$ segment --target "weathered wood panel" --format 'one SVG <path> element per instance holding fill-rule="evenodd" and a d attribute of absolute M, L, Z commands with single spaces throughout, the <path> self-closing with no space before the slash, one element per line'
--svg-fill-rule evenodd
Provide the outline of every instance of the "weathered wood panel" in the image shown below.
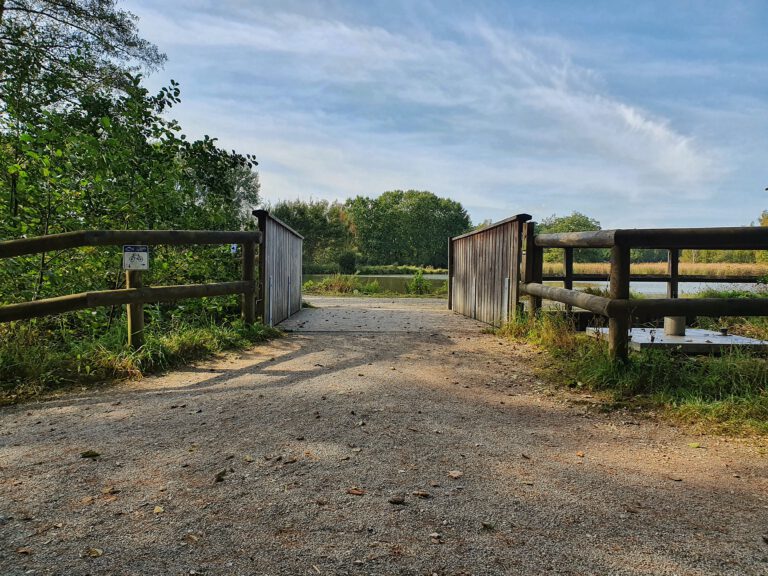
<path fill-rule="evenodd" d="M 519 270 L 520 250 L 514 248 L 514 240 L 518 236 L 516 223 L 530 220 L 530 215 L 521 214 L 475 232 L 452 238 L 449 253 L 449 287 L 450 291 L 449 308 L 461 314 L 495 326 L 497 326 L 508 320 L 517 305 L 511 300 L 516 297 L 517 291 L 511 289 L 511 282 L 516 278 L 515 267 Z"/>
<path fill-rule="evenodd" d="M 257 217 L 262 237 L 260 248 L 259 267 L 260 272 L 259 283 L 259 311 L 264 323 L 272 326 L 280 323 L 301 309 L 301 292 L 303 237 L 287 225 L 263 210 L 257 210 L 252 213 Z"/>

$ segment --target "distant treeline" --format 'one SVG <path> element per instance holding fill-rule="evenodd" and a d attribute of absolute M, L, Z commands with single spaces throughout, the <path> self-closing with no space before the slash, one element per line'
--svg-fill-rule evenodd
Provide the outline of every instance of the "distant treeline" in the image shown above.
<path fill-rule="evenodd" d="M 289 224 L 305 236 L 304 255 L 304 272 L 309 273 L 352 273 L 394 265 L 439 268 L 447 268 L 447 245 L 449 237 L 459 235 L 473 229 L 469 216 L 461 204 L 426 191 L 388 191 L 375 198 L 359 196 L 341 203 L 321 200 L 282 201 L 271 207 L 272 214 Z M 681 262 L 704 263 L 768 263 L 768 252 L 749 250 L 686 250 L 681 253 Z M 551 215 L 537 223 L 538 233 L 558 233 L 602 230 L 600 222 L 578 211 L 566 216 Z M 609 249 L 590 248 L 574 250 L 574 261 L 585 263 L 610 261 Z M 663 249 L 632 249 L 633 262 L 665 262 L 669 253 Z M 564 252 L 558 248 L 545 251 L 546 262 L 562 262 Z M 759 217 L 759 225 L 768 226 L 768 210 Z M 492 223 L 487 220 L 473 228 L 482 228 Z"/>
<path fill-rule="evenodd" d="M 683 250 L 680 256 L 681 262 L 702 263 L 768 263 L 768 255 L 767 251 L 751 250 Z M 596 220 L 578 212 L 574 212 L 570 215 L 563 217 L 551 216 L 542 220 L 537 226 L 537 232 L 542 233 L 557 233 L 601 230 L 601 224 Z M 632 262 L 662 262 L 668 259 L 668 251 L 664 249 L 631 249 Z M 579 262 L 606 262 L 610 260 L 610 251 L 606 249 L 589 248 L 574 251 L 574 261 Z M 552 249 L 545 252 L 545 261 L 550 262 L 557 262 L 563 260 L 563 249 Z M 759 226 L 768 226 L 768 211 L 764 211 L 759 218 Z"/>
<path fill-rule="evenodd" d="M 336 271 L 353 274 L 362 265 L 387 265 L 394 264 L 441 268 L 446 268 L 448 238 L 471 230 L 471 222 L 467 212 L 459 202 L 439 197 L 428 191 L 387 191 L 376 198 L 358 196 L 343 203 L 311 200 L 282 201 L 271 207 L 271 213 L 291 226 L 305 236 L 304 253 L 304 272 L 323 272 Z"/>

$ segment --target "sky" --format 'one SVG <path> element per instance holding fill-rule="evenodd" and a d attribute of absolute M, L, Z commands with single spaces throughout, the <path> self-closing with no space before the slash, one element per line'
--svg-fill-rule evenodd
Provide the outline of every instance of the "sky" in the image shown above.
<path fill-rule="evenodd" d="M 117 4 L 139 16 L 139 32 L 169 56 L 165 67 L 147 77 L 149 88 L 158 89 L 172 78 L 181 84 L 183 102 L 171 111 L 189 136 L 215 135 L 224 148 L 257 155 L 264 200 L 322 199 L 341 200 L 358 195 L 375 196 L 390 189 L 424 189 L 461 202 L 476 223 L 528 212 L 536 220 L 579 211 L 599 220 L 604 228 L 746 225 L 757 220 L 768 200 L 768 2 L 691 0 L 578 2 L 569 1 L 271 0 L 122 0 Z"/>

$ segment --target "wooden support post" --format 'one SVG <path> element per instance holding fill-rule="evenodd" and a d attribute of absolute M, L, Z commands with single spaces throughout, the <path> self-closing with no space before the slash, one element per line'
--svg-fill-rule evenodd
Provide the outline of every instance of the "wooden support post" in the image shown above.
<path fill-rule="evenodd" d="M 453 240 L 450 236 L 448 239 L 448 309 L 451 310 L 453 309 L 453 276 L 454 272 L 453 253 Z"/>
<path fill-rule="evenodd" d="M 525 227 L 525 270 L 524 283 L 541 283 L 543 275 L 543 249 L 539 248 L 535 246 L 535 224 L 532 222 L 526 222 Z M 542 303 L 541 297 L 529 295 L 529 314 L 535 315 L 541 307 Z"/>
<path fill-rule="evenodd" d="M 268 245 L 267 232 L 267 212 L 259 210 L 253 213 L 257 216 L 258 227 L 261 233 L 261 238 L 259 247 L 258 278 L 258 305 L 257 314 L 260 318 L 262 323 L 266 325 L 268 322 L 267 312 L 268 308 L 267 295 L 267 249 Z"/>
<path fill-rule="evenodd" d="M 667 284 L 667 298 L 679 298 L 679 249 L 670 249 L 668 252 L 668 265 L 667 269 L 669 277 Z"/>
<path fill-rule="evenodd" d="M 510 277 L 509 303 L 508 308 L 510 317 L 514 319 L 518 317 L 522 311 L 520 299 L 521 264 L 522 256 L 523 230 L 524 222 L 520 220 L 515 220 L 512 224 L 511 270 Z"/>
<path fill-rule="evenodd" d="M 127 304 L 128 339 L 128 343 L 131 348 L 138 349 L 142 347 L 144 338 L 144 324 L 143 303 Z M 131 289 L 138 289 L 143 288 L 142 270 L 126 270 L 126 288 Z"/>
<path fill-rule="evenodd" d="M 611 250 L 610 299 L 628 300 L 630 295 L 630 248 L 623 245 L 615 245 Z M 631 327 L 630 312 L 621 311 L 609 319 L 609 347 L 611 355 L 616 359 L 623 360 L 628 359 L 628 349 L 629 331 Z"/>
<path fill-rule="evenodd" d="M 251 242 L 247 242 L 242 245 L 242 280 L 249 283 L 250 288 L 243 292 L 241 299 L 241 315 L 243 320 L 246 325 L 250 325 L 254 323 L 255 319 L 255 308 L 256 304 L 255 285 L 255 243 Z"/>
<path fill-rule="evenodd" d="M 574 249 L 569 247 L 564 249 L 564 276 L 563 287 L 569 290 L 573 289 L 573 277 Z M 572 306 L 570 305 L 566 305 L 566 310 L 571 312 Z"/>

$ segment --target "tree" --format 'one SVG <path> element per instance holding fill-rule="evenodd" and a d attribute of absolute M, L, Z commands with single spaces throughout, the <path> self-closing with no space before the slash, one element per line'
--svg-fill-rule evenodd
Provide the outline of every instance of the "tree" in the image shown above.
<path fill-rule="evenodd" d="M 280 201 L 269 209 L 271 214 L 286 223 L 304 236 L 303 261 L 308 270 L 314 265 L 343 264 L 348 270 L 350 255 L 344 255 L 350 252 L 352 239 L 347 222 L 347 215 L 344 206 L 336 202 L 329 202 L 325 200 L 294 201 Z"/>
<path fill-rule="evenodd" d="M 553 215 L 542 220 L 537 227 L 537 233 L 560 233 L 590 231 L 596 231 L 601 229 L 600 222 L 577 211 L 568 216 L 560 217 Z M 574 262 L 598 262 L 607 260 L 609 255 L 606 249 L 574 249 Z M 545 250 L 545 261 L 556 262 L 562 261 L 563 251 L 559 249 Z"/>
<path fill-rule="evenodd" d="M 471 230 L 471 222 L 467 213 L 460 203 L 444 198 L 440 198 L 429 191 L 387 191 L 376 198 L 358 196 L 347 201 L 346 206 L 349 213 L 356 244 L 366 261 L 372 264 L 408 264 L 439 267 L 447 267 L 447 252 L 448 238 Z"/>

